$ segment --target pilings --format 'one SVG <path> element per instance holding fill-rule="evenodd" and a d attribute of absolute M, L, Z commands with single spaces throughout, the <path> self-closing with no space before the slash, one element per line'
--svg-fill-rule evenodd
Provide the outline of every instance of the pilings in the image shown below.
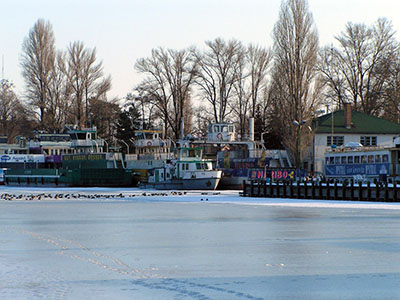
<path fill-rule="evenodd" d="M 310 182 L 295 182 L 291 181 L 274 183 L 270 182 L 268 184 L 265 180 L 255 181 L 254 180 L 247 183 L 243 181 L 243 193 L 240 194 L 245 197 L 283 198 L 308 199 L 333 200 L 354 201 L 387 202 L 400 202 L 399 195 L 400 184 L 389 184 L 386 182 L 377 182 L 376 184 L 366 183 L 368 184 L 354 183 L 353 181 L 341 183 L 336 182 L 332 183 Z"/>

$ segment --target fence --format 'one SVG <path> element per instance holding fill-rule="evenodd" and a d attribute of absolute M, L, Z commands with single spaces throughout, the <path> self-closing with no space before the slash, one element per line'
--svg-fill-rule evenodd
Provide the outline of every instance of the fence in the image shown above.
<path fill-rule="evenodd" d="M 276 183 L 263 181 L 250 181 L 249 183 L 243 182 L 243 191 L 242 196 L 247 197 L 283 198 L 309 199 L 332 200 L 363 201 L 380 202 L 400 202 L 400 185 L 394 184 L 383 183 L 379 182 L 375 184 L 367 183 L 367 184 L 348 182 L 350 183 L 336 183 L 296 182 L 291 181 Z"/>

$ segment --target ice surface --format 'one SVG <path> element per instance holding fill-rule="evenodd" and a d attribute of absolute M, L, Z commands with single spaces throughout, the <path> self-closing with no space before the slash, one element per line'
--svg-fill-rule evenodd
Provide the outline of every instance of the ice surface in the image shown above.
<path fill-rule="evenodd" d="M 184 194 L 136 189 L 66 188 L 61 189 L 1 187 L 0 194 L 13 195 L 7 200 L 0 200 L 0 299 L 200 299 L 400 299 L 400 204 L 280 199 L 241 198 L 236 191 L 210 192 L 188 192 Z"/>

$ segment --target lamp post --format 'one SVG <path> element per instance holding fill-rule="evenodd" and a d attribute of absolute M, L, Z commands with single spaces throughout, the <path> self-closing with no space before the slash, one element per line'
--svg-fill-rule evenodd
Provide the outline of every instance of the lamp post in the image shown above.
<path fill-rule="evenodd" d="M 296 176 L 298 181 L 300 181 L 301 176 L 300 176 L 301 158 L 301 125 L 302 127 L 305 123 L 306 125 L 306 120 L 301 120 L 300 122 L 296 120 L 294 120 L 293 123 L 297 128 L 298 132 L 298 145 L 297 156 L 298 154 L 297 161 L 297 172 Z"/>

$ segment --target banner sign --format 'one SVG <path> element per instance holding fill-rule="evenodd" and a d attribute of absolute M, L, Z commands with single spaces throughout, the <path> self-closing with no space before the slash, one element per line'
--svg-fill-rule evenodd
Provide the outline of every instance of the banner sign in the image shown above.
<path fill-rule="evenodd" d="M 374 176 L 385 175 L 389 175 L 390 171 L 390 163 L 373 163 L 369 164 L 358 164 L 336 165 L 325 165 L 325 176 L 345 176 L 366 175 Z"/>
<path fill-rule="evenodd" d="M 248 173 L 248 178 L 251 179 L 262 179 L 269 178 L 277 180 L 281 179 L 286 180 L 295 180 L 296 178 L 296 172 L 299 171 L 300 173 L 300 177 L 305 177 L 305 172 L 304 170 L 284 169 L 250 169 Z"/>
<path fill-rule="evenodd" d="M 44 163 L 45 161 L 45 156 L 42 154 L 5 154 L 0 156 L 0 161 L 3 163 L 37 163 Z"/>
<path fill-rule="evenodd" d="M 248 158 L 240 159 L 236 158 L 234 159 L 230 159 L 226 157 L 227 158 L 219 159 L 218 161 L 218 165 L 220 168 L 233 169 L 247 169 L 252 168 L 269 167 L 270 158 L 266 158 L 262 159 L 258 158 Z"/>

